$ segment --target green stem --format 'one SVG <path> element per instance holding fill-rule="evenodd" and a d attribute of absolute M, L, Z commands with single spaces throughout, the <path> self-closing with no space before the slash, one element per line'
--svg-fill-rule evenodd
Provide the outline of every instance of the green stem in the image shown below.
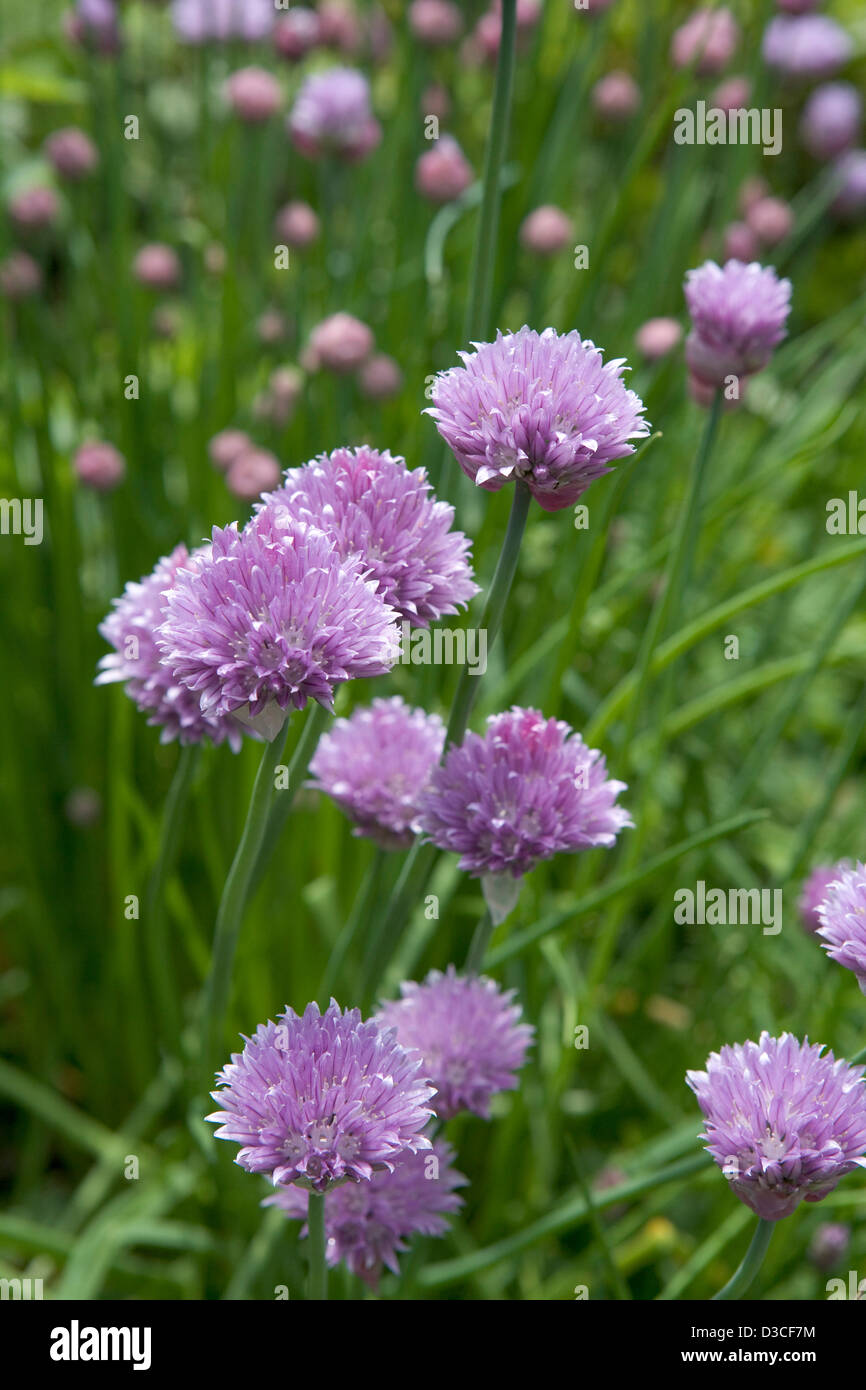
<path fill-rule="evenodd" d="M 176 975 L 171 964 L 171 951 L 166 926 L 165 888 L 179 853 L 183 822 L 190 790 L 201 753 L 201 745 L 189 745 L 181 749 L 174 776 L 166 800 L 157 858 L 149 879 L 145 902 L 145 922 L 146 944 L 151 975 L 151 983 L 166 1041 L 176 1036 L 180 1021 L 178 1001 L 172 985 Z"/>
<path fill-rule="evenodd" d="M 740 1299 L 749 1289 L 759 1271 L 765 1257 L 776 1223 L 759 1217 L 758 1224 L 747 1252 L 741 1264 L 729 1282 L 713 1297 L 713 1301 L 728 1301 Z"/>
<path fill-rule="evenodd" d="M 436 857 L 436 848 L 416 840 L 408 855 L 383 915 L 376 941 L 372 945 L 362 993 L 365 998 L 369 997 L 391 959 L 407 922 L 411 902 L 423 893 Z M 480 627 L 486 632 L 488 656 L 500 631 L 515 572 L 532 496 L 525 482 L 517 480 L 509 520 L 500 555 L 481 618 Z M 445 747 L 462 742 L 481 677 L 471 675 L 465 666 L 460 675 L 447 727 Z"/>
<path fill-rule="evenodd" d="M 866 1062 L 866 1046 L 850 1059 L 850 1063 L 855 1065 Z"/>
<path fill-rule="evenodd" d="M 288 765 L 288 786 L 280 790 L 270 810 L 266 828 L 252 878 L 253 886 L 258 884 L 276 847 L 294 801 L 295 796 L 305 776 L 320 736 L 330 718 L 329 712 L 317 703 L 313 703 Z"/>
<path fill-rule="evenodd" d="M 229 997 L 232 971 L 237 941 L 267 828 L 274 788 L 275 770 L 280 761 L 288 733 L 288 720 L 272 741 L 265 744 L 255 782 L 243 832 L 224 886 L 216 921 L 211 968 L 205 986 L 202 1004 L 201 1037 L 201 1059 L 203 1069 L 209 1069 L 211 1060 L 219 1053 L 225 1014 Z"/>
<path fill-rule="evenodd" d="M 325 1223 L 325 1195 L 310 1191 L 308 1197 L 308 1225 L 309 1271 L 308 1298 L 314 1301 L 323 1301 L 327 1299 L 327 1277 Z"/>
<path fill-rule="evenodd" d="M 464 972 L 467 976 L 474 976 L 479 974 L 494 928 L 490 912 L 486 908 L 475 929 L 465 963 Z"/>
<path fill-rule="evenodd" d="M 375 900 L 387 851 L 378 848 L 357 894 L 349 916 L 334 946 L 322 979 L 319 995 L 325 1000 L 329 1000 L 336 984 L 348 953 L 356 936 L 363 926 L 368 925 L 372 906 Z"/>

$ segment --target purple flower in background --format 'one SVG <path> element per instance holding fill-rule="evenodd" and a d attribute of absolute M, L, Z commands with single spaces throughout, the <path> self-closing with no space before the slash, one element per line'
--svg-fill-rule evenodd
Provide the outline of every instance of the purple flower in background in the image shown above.
<path fill-rule="evenodd" d="M 835 876 L 816 911 L 821 924 L 817 934 L 821 937 L 830 958 L 854 973 L 862 992 L 866 995 L 866 865 L 858 861 L 852 868 L 842 864 L 836 866 Z"/>
<path fill-rule="evenodd" d="M 368 837 L 385 849 L 408 848 L 417 830 L 417 799 L 442 753 L 446 731 L 439 716 L 408 707 L 398 695 L 388 699 L 375 699 L 369 707 L 358 707 L 348 718 L 337 720 L 332 729 L 321 737 L 309 769 L 317 780 L 312 784 L 335 800 L 355 825 L 354 835 Z"/>
<path fill-rule="evenodd" d="M 179 544 L 169 556 L 160 560 L 151 575 L 136 583 L 128 583 L 122 596 L 114 601 L 114 610 L 100 625 L 99 632 L 115 650 L 101 658 L 96 684 L 126 681 L 126 692 L 140 710 L 149 714 L 148 724 L 161 728 L 161 742 L 177 739 L 182 744 L 199 743 L 205 736 L 217 744 L 226 739 L 235 751 L 241 746 L 241 730 L 233 719 L 203 713 L 198 698 L 177 680 L 170 666 L 162 664 L 154 633 L 162 620 L 166 595 L 181 568 L 194 568 L 199 562 L 199 556 L 189 554 L 185 546 Z"/>
<path fill-rule="evenodd" d="M 812 933 L 817 933 L 821 925 L 818 909 L 826 897 L 829 885 L 838 879 L 842 870 L 851 867 L 846 860 L 832 865 L 820 865 L 813 869 L 803 884 L 798 906 L 804 929 Z"/>
<path fill-rule="evenodd" d="M 530 871 L 538 862 L 559 853 L 613 845 L 620 830 L 632 823 L 629 814 L 615 803 L 626 784 L 608 779 L 603 754 L 590 748 L 564 722 L 546 718 L 535 710 L 516 707 L 489 718 L 485 735 L 469 732 L 461 745 L 451 747 L 420 800 L 420 821 L 425 834 L 441 849 L 461 854 L 460 867 L 474 876 L 507 874 L 516 880 Z"/>
<path fill-rule="evenodd" d="M 703 1137 L 714 1160 L 725 1173 L 738 1196 L 761 1218 L 774 1221 L 791 1214 L 802 1200 L 816 1202 L 827 1196 L 847 1173 L 866 1165 L 866 1086 L 863 1081 L 864 1070 L 823 1051 L 823 1044 L 811 1045 L 786 1033 L 777 1039 L 763 1031 L 759 1041 L 723 1047 L 708 1058 L 706 1071 L 688 1071 L 686 1081 L 695 1093 L 707 1122 Z"/>
<path fill-rule="evenodd" d="M 381 138 L 381 128 L 371 109 L 369 83 L 361 71 L 346 67 L 333 67 L 306 77 L 286 123 L 292 140 L 300 152 L 313 159 L 329 153 L 351 161 L 362 159 L 378 145 Z"/>
<path fill-rule="evenodd" d="M 530 1025 L 520 1022 L 521 1008 L 512 1002 L 516 991 L 502 991 L 495 981 L 482 976 L 458 977 L 453 964 L 445 973 L 433 969 L 422 984 L 407 982 L 401 985 L 401 999 L 383 1003 L 376 1020 L 384 1027 L 396 1027 L 398 1040 L 405 1047 L 417 1050 L 423 1058 L 423 1069 L 437 1093 L 431 1103 L 438 1117 L 443 1121 L 464 1110 L 488 1119 L 491 1096 L 501 1091 L 517 1088 L 516 1072 L 523 1066 L 534 1031 Z"/>
<path fill-rule="evenodd" d="M 325 1212 L 326 1258 L 331 1267 L 342 1261 L 372 1288 L 376 1289 L 384 1266 L 399 1274 L 398 1255 L 407 1249 L 407 1241 L 412 1235 L 442 1236 L 448 1228 L 446 1217 L 460 1208 L 462 1200 L 455 1191 L 468 1180 L 453 1167 L 454 1150 L 442 1139 L 434 1141 L 430 1153 L 402 1153 L 394 1162 L 392 1171 L 376 1171 L 368 1182 L 340 1185 L 329 1194 Z M 305 1220 L 307 1213 L 308 1193 L 296 1187 L 284 1187 L 265 1199 L 263 1206 L 278 1206 L 290 1218 Z"/>
<path fill-rule="evenodd" d="M 851 1232 L 850 1227 L 842 1223 L 827 1222 L 819 1224 L 810 1243 L 807 1254 L 811 1262 L 824 1272 L 829 1272 L 845 1255 L 850 1244 Z"/>
<path fill-rule="evenodd" d="M 337 1182 L 369 1180 L 378 1169 L 391 1169 L 400 1153 L 430 1149 L 430 1140 L 421 1132 L 432 1114 L 428 1103 L 434 1092 L 422 1079 L 421 1059 L 397 1044 L 393 1032 L 383 1031 L 372 1021 L 363 1022 L 359 1009 L 342 1011 L 333 999 L 323 1015 L 315 1003 L 309 1003 L 301 1017 L 288 1007 L 277 1023 L 264 1023 L 216 1077 L 221 1088 L 211 1093 L 222 1108 L 206 1118 L 220 1126 L 215 1135 L 242 1145 L 235 1161 L 248 1171 L 269 1174 L 275 1186 L 297 1183 L 321 1193 Z"/>
<path fill-rule="evenodd" d="M 800 127 L 801 137 L 806 148 L 816 159 L 829 159 L 838 156 L 856 144 L 862 120 L 862 100 L 858 91 L 852 84 L 844 82 L 831 82 L 818 87 L 810 96 L 803 110 Z"/>
<path fill-rule="evenodd" d="M 276 12 L 273 0 L 172 0 L 171 15 L 175 30 L 181 39 L 190 43 L 236 39 L 254 41 L 269 35 L 273 26 Z"/>
<path fill-rule="evenodd" d="M 721 268 L 712 260 L 686 274 L 685 296 L 692 321 L 692 332 L 686 342 L 686 359 L 692 374 L 709 387 L 722 387 L 729 376 L 748 376 L 766 366 L 774 348 L 786 335 L 785 325 L 790 309 L 791 283 L 786 279 L 780 280 L 773 268 L 731 259 Z"/>
<path fill-rule="evenodd" d="M 866 149 L 849 150 L 831 165 L 831 175 L 838 183 L 838 190 L 831 205 L 834 213 L 845 220 L 860 216 L 866 211 Z"/>
<path fill-rule="evenodd" d="M 216 716 L 239 712 L 251 720 L 266 711 L 266 722 L 256 726 L 264 731 L 287 707 L 302 709 L 310 698 L 331 709 L 335 686 L 349 679 L 386 673 L 398 656 L 396 614 L 375 591 L 375 583 L 364 578 L 360 560 L 339 558 L 329 538 L 321 531 L 288 518 L 278 531 L 270 526 L 271 512 L 262 512 L 240 532 L 235 523 L 224 529 L 214 528 L 212 545 L 195 570 L 181 570 L 168 596 L 163 623 L 156 633 L 158 645 L 180 681 L 199 696 L 203 711 Z"/>
<path fill-rule="evenodd" d="M 672 61 L 678 69 L 695 63 L 697 74 L 714 74 L 719 72 L 728 64 L 737 48 L 740 32 L 739 27 L 731 11 L 725 7 L 715 9 L 700 8 L 674 32 L 671 49 Z"/>
<path fill-rule="evenodd" d="M 850 59 L 853 47 L 849 35 L 837 22 L 828 16 L 807 14 L 799 16 L 776 15 L 770 22 L 764 34 L 762 51 L 765 62 L 787 78 L 818 79 L 832 76 Z"/>
<path fill-rule="evenodd" d="M 354 449 L 341 448 L 286 473 L 283 488 L 264 496 L 265 509 L 277 530 L 294 518 L 327 530 L 341 556 L 356 556 L 386 602 L 415 627 L 426 627 L 446 614 L 454 614 L 478 592 L 469 561 L 469 542 L 462 532 L 450 531 L 455 512 L 451 505 L 434 499 L 424 468 L 409 470 L 403 458 L 364 446 Z"/>
<path fill-rule="evenodd" d="M 475 344 L 475 353 L 460 352 L 464 365 L 438 374 L 433 387 L 433 407 L 428 410 L 466 475 L 486 490 L 498 491 L 510 480 L 523 479 L 544 510 L 555 511 L 575 503 L 592 481 L 610 471 L 608 464 L 635 451 L 629 441 L 649 434 L 641 400 L 620 380 L 625 358 L 604 363 L 601 351 L 574 331 L 560 336 L 550 327 L 540 334 L 525 326 L 516 333 L 498 334 L 494 343 Z"/>

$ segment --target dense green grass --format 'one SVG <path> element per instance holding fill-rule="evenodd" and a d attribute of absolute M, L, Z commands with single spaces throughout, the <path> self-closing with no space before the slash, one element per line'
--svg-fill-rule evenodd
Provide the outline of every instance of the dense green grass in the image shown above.
<path fill-rule="evenodd" d="M 710 1297 L 738 1264 L 751 1221 L 696 1140 L 701 1118 L 683 1075 L 722 1043 L 786 1028 L 852 1056 L 866 1043 L 864 996 L 801 929 L 795 904 L 804 873 L 817 861 L 864 856 L 864 538 L 827 535 L 825 503 L 863 485 L 866 235 L 814 214 L 819 173 L 794 139 L 798 98 L 786 97 L 786 147 L 775 161 L 755 150 L 674 146 L 671 111 L 707 92 L 697 77 L 671 78 L 665 55 L 686 4 L 622 0 L 595 25 L 550 0 L 535 40 L 518 61 L 493 287 L 493 326 L 576 327 L 613 357 L 627 355 L 656 437 L 589 491 L 590 530 L 533 508 L 501 640 L 493 650 L 472 723 L 516 701 L 562 717 L 604 751 L 637 822 L 613 850 L 560 858 L 535 870 L 487 959 L 492 974 L 517 991 L 538 1038 L 518 1091 L 499 1100 L 492 1122 L 461 1118 L 448 1128 L 471 1186 L 448 1238 L 418 1244 L 384 1297 L 563 1299 L 585 1284 L 593 1298 Z M 420 93 L 435 75 L 453 87 L 452 131 L 481 170 L 493 76 L 413 46 L 394 2 L 395 50 L 373 76 L 384 145 L 361 167 L 327 173 L 291 152 L 280 126 L 246 133 L 221 114 L 219 84 L 241 54 L 184 52 L 155 6 L 127 5 L 129 42 L 119 62 L 90 62 L 61 43 L 55 21 L 2 0 L 3 194 L 24 177 L 51 129 L 80 122 L 100 144 L 100 174 L 66 198 L 63 229 L 44 253 L 46 295 L 5 314 L 0 494 L 45 498 L 46 538 L 41 548 L 0 537 L 3 657 L 0 1015 L 0 1102 L 9 1125 L 0 1156 L 10 1195 L 0 1222 L 0 1274 L 43 1274 L 50 1295 L 76 1297 L 272 1297 L 276 1284 L 301 1289 L 304 1262 L 295 1224 L 258 1208 L 263 1191 L 202 1122 L 205 1100 L 186 1086 L 179 1037 L 157 1027 L 148 916 L 124 918 L 127 895 L 145 902 L 179 750 L 160 742 L 119 688 L 91 685 L 103 644 L 95 631 L 116 593 L 180 540 L 195 545 L 213 526 L 245 515 L 205 456 L 207 439 L 226 425 L 247 428 L 289 466 L 342 443 L 370 442 L 440 474 L 443 445 L 424 410 L 426 380 L 461 349 L 476 213 L 472 204 L 448 225 L 412 192 L 412 165 L 424 146 Z M 761 171 L 796 206 L 797 231 L 771 258 L 794 282 L 791 334 L 738 411 L 722 418 L 694 546 L 693 579 L 640 681 L 640 653 L 706 417 L 686 396 L 681 358 L 648 369 L 634 353 L 634 330 L 651 314 L 683 314 L 683 273 L 720 247 L 742 177 Z M 325 963 L 374 856 L 333 805 L 302 791 L 243 925 L 225 1045 L 280 1009 L 317 996 Z M 173 848 L 161 973 L 170 1012 L 189 1023 L 208 965 L 216 905 L 243 823 L 260 751 L 203 750 Z M 321 376 L 310 378 L 293 420 L 279 433 L 252 419 L 252 402 L 274 365 L 295 360 L 313 324 L 339 306 L 363 317 L 406 374 L 401 395 L 381 408 Z M 866 1260 L 866 1184 L 855 1175 L 825 1201 L 782 1222 L 759 1281 L 764 1298 L 824 1298 L 824 1281 L 803 1254 L 820 1220 L 852 1221 L 851 1268 Z M 411 917 L 387 986 L 463 957 L 482 906 L 478 889 L 443 856 L 433 870 L 440 920 Z M 673 893 L 703 878 L 711 885 L 783 889 L 784 929 L 676 926 Z M 153 301 L 130 277 L 133 251 L 148 239 L 172 242 L 185 263 L 174 338 L 153 334 Z M 579 272 L 566 254 L 540 269 L 518 245 L 519 223 L 541 201 L 567 208 L 591 262 Z M 502 541 L 510 495 L 475 494 L 463 479 L 451 492 L 486 588 Z M 282 273 L 273 269 L 272 213 L 292 195 L 327 210 L 325 241 Z M 339 712 L 387 692 L 447 713 L 455 671 L 401 666 L 386 680 L 343 688 Z M 587 102 L 592 82 L 611 66 L 628 66 L 642 83 L 644 110 L 625 130 L 605 131 Z M 112 440 L 127 457 L 128 480 L 106 500 L 76 486 L 69 456 L 90 432 Z M 585 1192 L 611 1167 L 637 1192 L 588 1219 Z M 261 347 L 254 323 L 272 305 L 293 321 L 288 345 Z M 764 4 L 740 3 L 742 62 L 755 65 Z M 67 798 L 82 786 L 96 790 L 102 813 L 86 828 L 70 823 Z M 365 942 L 356 943 L 336 991 L 343 1005 L 359 1001 Z M 217 241 L 229 251 L 224 282 L 203 271 L 203 249 Z M 122 118 L 139 115 L 141 139 L 123 140 Z M 140 400 L 124 399 L 123 380 L 139 375 Z M 576 1025 L 589 1025 L 589 1049 L 574 1049 Z M 724 659 L 727 635 L 739 637 L 739 661 Z M 385 865 L 385 889 L 401 868 L 395 855 Z M 299 74 L 279 68 L 289 94 Z"/>

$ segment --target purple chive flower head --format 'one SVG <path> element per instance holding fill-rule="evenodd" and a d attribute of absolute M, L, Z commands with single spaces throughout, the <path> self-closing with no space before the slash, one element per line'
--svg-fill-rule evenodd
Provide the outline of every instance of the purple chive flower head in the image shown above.
<path fill-rule="evenodd" d="M 294 143 L 301 153 L 313 159 L 325 154 L 333 154 L 350 161 L 362 159 L 378 145 L 381 138 L 381 128 L 371 109 L 369 82 L 360 71 L 347 67 L 334 67 L 309 75 L 304 82 L 288 118 L 288 130 Z"/>
<path fill-rule="evenodd" d="M 458 976 L 452 964 L 445 973 L 433 969 L 422 984 L 408 982 L 401 985 L 401 1000 L 384 1002 L 377 1017 L 382 1027 L 396 1027 L 398 1041 L 408 1048 L 417 1050 L 423 1058 L 423 1070 L 438 1092 L 431 1103 L 438 1117 L 443 1121 L 464 1110 L 488 1119 L 491 1097 L 498 1092 L 517 1088 L 516 1072 L 523 1066 L 534 1031 L 530 1025 L 520 1022 L 521 1008 L 513 1003 L 514 991 L 503 991 L 491 978 Z"/>
<path fill-rule="evenodd" d="M 852 867 L 837 864 L 834 880 L 827 888 L 824 898 L 816 909 L 821 925 L 817 933 L 821 937 L 830 958 L 854 973 L 862 992 L 866 995 L 866 864 L 858 862 Z"/>
<path fill-rule="evenodd" d="M 778 278 L 773 268 L 731 259 L 722 268 L 712 261 L 686 273 L 685 296 L 692 321 L 692 332 L 686 342 L 686 359 L 692 374 L 708 386 L 721 387 L 728 376 L 748 376 L 766 366 L 776 345 L 787 335 L 785 325 L 790 309 L 791 281 Z"/>
<path fill-rule="evenodd" d="M 397 1256 L 408 1248 L 406 1242 L 413 1235 L 442 1236 L 449 1227 L 446 1218 L 463 1204 L 456 1190 L 468 1181 L 453 1165 L 454 1151 L 444 1140 L 438 1139 L 429 1153 L 401 1153 L 394 1161 L 392 1171 L 376 1171 L 368 1182 L 341 1185 L 329 1194 L 325 1212 L 326 1260 L 331 1267 L 342 1261 L 372 1288 L 376 1289 L 384 1266 L 398 1275 L 399 1271 Z M 283 1187 L 264 1200 L 263 1206 L 277 1205 L 288 1217 L 303 1220 L 307 1217 L 308 1193 L 296 1187 Z"/>
<path fill-rule="evenodd" d="M 800 128 L 802 140 L 809 152 L 817 159 L 830 159 L 838 156 L 856 144 L 862 120 L 862 100 L 856 87 L 847 82 L 829 82 L 815 89 L 806 103 L 802 114 Z"/>
<path fill-rule="evenodd" d="M 403 458 L 363 446 L 356 449 L 341 448 L 286 473 L 283 488 L 264 495 L 265 509 L 277 530 L 294 519 L 325 528 L 342 557 L 356 556 L 386 602 L 415 627 L 426 628 L 445 614 L 454 614 L 478 592 L 469 561 L 469 542 L 462 533 L 449 530 L 455 516 L 452 505 L 434 499 L 424 468 L 409 470 Z"/>
<path fill-rule="evenodd" d="M 444 747 L 445 728 L 439 716 L 408 707 L 400 697 L 375 699 L 369 707 L 358 707 L 349 717 L 337 720 L 331 730 L 321 737 L 310 767 L 316 787 L 334 800 L 355 824 L 354 835 L 369 838 L 385 849 L 408 848 L 417 832 L 417 799 Z"/>
<path fill-rule="evenodd" d="M 831 165 L 831 176 L 838 184 L 838 189 L 831 205 L 833 213 L 846 220 L 862 216 L 866 210 L 866 149 L 855 149 L 846 152 Z"/>
<path fill-rule="evenodd" d="M 199 696 L 204 712 L 217 716 L 242 710 L 252 719 L 273 705 L 279 710 L 304 707 L 310 698 L 330 709 L 335 687 L 348 679 L 387 673 L 397 656 L 396 614 L 376 592 L 374 583 L 364 578 L 361 562 L 351 557 L 341 560 L 325 533 L 287 517 L 279 531 L 270 526 L 271 514 L 264 511 L 239 532 L 236 522 L 224 529 L 214 528 L 212 545 L 195 570 L 181 570 L 167 598 L 164 620 L 157 632 L 158 645 L 180 681 Z"/>
<path fill-rule="evenodd" d="M 802 1200 L 817 1202 L 829 1194 L 846 1174 L 866 1164 L 866 1086 L 863 1081 L 864 1067 L 855 1067 L 823 1050 L 823 1044 L 811 1045 L 786 1033 L 777 1039 L 763 1031 L 758 1041 L 724 1047 L 709 1057 L 706 1071 L 688 1071 L 686 1081 L 695 1093 L 707 1122 L 704 1135 L 709 1153 L 726 1174 L 738 1196 L 763 1219 L 776 1220 L 791 1214 Z"/>
<path fill-rule="evenodd" d="M 797 16 L 777 15 L 769 23 L 764 34 L 762 51 L 765 62 L 786 77 L 797 79 L 818 79 L 832 76 L 850 59 L 853 49 L 851 40 L 845 29 L 829 16 L 807 14 Z"/>
<path fill-rule="evenodd" d="M 650 427 L 642 417 L 643 403 L 621 381 L 624 358 L 604 363 L 602 354 L 591 342 L 582 340 L 576 330 L 560 336 L 551 327 L 540 334 L 525 326 L 516 333 L 498 334 L 494 343 L 475 344 L 476 352 L 459 354 L 465 364 L 438 374 L 433 387 L 433 407 L 427 410 L 464 471 L 479 487 L 498 492 L 510 480 L 523 479 L 543 509 L 554 512 L 575 502 L 593 480 L 610 471 L 608 464 L 633 452 L 630 440 L 647 436 Z"/>
<path fill-rule="evenodd" d="M 421 1059 L 398 1044 L 392 1031 L 382 1031 L 373 1021 L 362 1022 L 359 1009 L 342 1011 L 334 999 L 324 1014 L 311 1002 L 300 1016 L 288 1007 L 277 1022 L 264 1023 L 216 1077 L 221 1087 L 211 1094 L 222 1108 L 206 1118 L 220 1125 L 215 1135 L 242 1145 L 235 1161 L 249 1172 L 269 1174 L 275 1186 L 296 1183 L 322 1193 L 337 1182 L 369 1180 L 378 1169 L 391 1169 L 400 1153 L 430 1149 L 430 1140 L 421 1132 L 432 1114 L 428 1103 L 434 1092 L 423 1080 Z"/>
<path fill-rule="evenodd" d="M 825 900 L 830 884 L 838 880 L 842 871 L 851 867 L 847 861 L 841 861 L 837 864 L 816 866 L 804 882 L 798 904 L 804 930 L 816 934 L 822 924 L 817 910 Z"/>
<path fill-rule="evenodd" d="M 233 719 L 203 713 L 197 696 L 179 682 L 171 667 L 162 663 L 154 632 L 162 621 L 166 596 L 181 569 L 194 569 L 201 557 L 189 554 L 185 546 L 178 545 L 169 557 L 161 559 L 151 575 L 136 583 L 128 583 L 123 595 L 115 601 L 113 611 L 100 626 L 99 632 L 115 650 L 101 658 L 96 684 L 126 681 L 126 692 L 140 710 L 149 714 L 148 724 L 161 728 L 161 742 L 177 739 L 182 744 L 197 743 L 206 738 L 217 744 L 226 739 L 236 751 L 241 745 L 241 730 Z"/>
<path fill-rule="evenodd" d="M 452 746 L 420 799 L 420 820 L 423 831 L 439 848 L 460 853 L 460 868 L 476 877 L 487 874 L 522 877 L 540 861 L 559 853 L 613 845 L 620 830 L 632 823 L 629 814 L 615 803 L 625 784 L 607 778 L 604 755 L 587 747 L 565 722 L 546 718 L 535 710 L 516 707 L 490 718 L 484 735 L 469 732 L 460 746 Z"/>
<path fill-rule="evenodd" d="M 273 27 L 276 12 L 273 0 L 172 0 L 171 15 L 175 30 L 180 38 L 189 43 L 221 42 L 236 39 L 255 41 L 267 36 Z"/>

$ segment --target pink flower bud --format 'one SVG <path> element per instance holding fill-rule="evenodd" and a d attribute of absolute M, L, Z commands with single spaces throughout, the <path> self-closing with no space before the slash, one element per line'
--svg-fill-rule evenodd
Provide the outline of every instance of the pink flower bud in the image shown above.
<path fill-rule="evenodd" d="M 638 331 L 635 338 L 636 345 L 641 354 L 649 361 L 656 361 L 666 356 L 677 347 L 683 337 L 683 329 L 678 320 L 670 317 L 656 317 L 645 322 Z"/>
<path fill-rule="evenodd" d="M 143 246 L 136 255 L 133 264 L 133 274 L 140 284 L 151 289 L 167 291 L 177 287 L 181 277 L 181 266 L 176 252 L 170 246 L 160 243 L 153 243 Z"/>
<path fill-rule="evenodd" d="M 426 87 L 421 97 L 420 109 L 423 116 L 434 116 L 441 120 L 445 120 L 450 113 L 452 104 L 449 92 L 443 85 L 434 83 Z"/>
<path fill-rule="evenodd" d="M 672 60 L 677 69 L 695 65 L 699 74 L 711 74 L 720 72 L 732 58 L 739 41 L 739 28 L 730 10 L 726 8 L 711 9 L 699 9 L 682 25 L 674 32 L 671 49 Z"/>
<path fill-rule="evenodd" d="M 743 182 L 740 189 L 738 201 L 741 212 L 746 215 L 753 204 L 769 195 L 769 187 L 765 180 L 759 177 L 750 177 Z"/>
<path fill-rule="evenodd" d="M 73 459 L 73 469 L 79 481 L 84 485 L 100 492 L 112 491 L 123 479 L 126 469 L 125 460 L 116 448 L 108 443 L 100 441 L 88 441 L 81 445 Z"/>
<path fill-rule="evenodd" d="M 750 100 L 751 92 L 751 84 L 747 78 L 739 76 L 734 76 L 722 82 L 715 90 L 710 99 L 712 107 L 726 112 L 746 108 Z"/>
<path fill-rule="evenodd" d="M 353 6 L 341 0 L 323 0 L 318 9 L 320 28 L 320 41 L 323 45 L 336 49 L 345 54 L 351 55 L 358 52 L 362 44 L 362 33 L 360 23 Z"/>
<path fill-rule="evenodd" d="M 267 309 L 259 317 L 256 324 L 256 330 L 258 338 L 263 344 L 270 345 L 283 341 L 287 335 L 288 327 L 285 317 L 276 309 Z"/>
<path fill-rule="evenodd" d="M 595 109 L 603 119 L 614 122 L 627 120 L 639 109 L 641 98 L 640 90 L 632 77 L 623 70 L 614 70 L 602 78 L 594 87 L 592 97 Z"/>
<path fill-rule="evenodd" d="M 373 400 L 385 400 L 397 395 L 401 388 L 403 379 L 401 370 L 393 358 L 385 354 L 376 354 L 363 364 L 359 373 L 359 383 L 363 396 Z"/>
<path fill-rule="evenodd" d="M 292 62 L 298 62 L 321 41 L 320 19 L 316 12 L 308 8 L 294 5 L 287 14 L 278 20 L 273 31 L 273 41 L 278 54 Z"/>
<path fill-rule="evenodd" d="M 766 197 L 753 203 L 747 214 L 747 222 L 750 229 L 762 243 L 768 246 L 775 246 L 787 238 L 794 227 L 794 215 L 788 203 L 778 197 Z"/>
<path fill-rule="evenodd" d="M 0 263 L 0 292 L 10 301 L 16 302 L 35 295 L 42 286 L 42 272 L 37 262 L 24 251 L 14 251 Z"/>
<path fill-rule="evenodd" d="M 468 188 L 474 179 L 474 173 L 455 138 L 445 135 L 418 159 L 415 171 L 415 187 L 422 196 L 435 203 L 443 203 L 453 201 Z"/>
<path fill-rule="evenodd" d="M 278 212 L 275 224 L 277 234 L 281 241 L 291 248 L 302 249 L 314 243 L 320 235 L 320 223 L 317 214 L 307 203 L 300 201 L 291 201 Z"/>
<path fill-rule="evenodd" d="M 16 228 L 22 231 L 33 231 L 49 227 L 56 222 L 60 209 L 59 199 L 53 189 L 44 185 L 37 185 L 24 190 L 12 197 L 8 205 L 10 217 Z"/>
<path fill-rule="evenodd" d="M 226 477 L 227 486 L 234 495 L 245 501 L 253 501 L 263 492 L 274 489 L 279 485 L 281 474 L 279 462 L 272 454 L 264 450 L 254 449 L 241 453 L 229 467 Z"/>
<path fill-rule="evenodd" d="M 267 122 L 279 108 L 282 98 L 280 85 L 267 70 L 253 66 L 248 66 L 237 71 L 230 76 L 225 85 L 226 100 L 233 111 L 242 121 L 252 124 Z"/>
<path fill-rule="evenodd" d="M 56 131 L 47 137 L 44 148 L 47 158 L 59 175 L 71 181 L 77 181 L 83 179 L 95 169 L 98 163 L 98 153 L 93 143 L 85 132 L 76 127 L 66 127 Z"/>
<path fill-rule="evenodd" d="M 231 429 L 226 429 L 213 436 L 208 446 L 209 455 L 213 466 L 225 473 L 241 454 L 251 449 L 252 445 L 248 435 L 242 431 Z"/>
<path fill-rule="evenodd" d="M 529 251 L 539 256 L 550 256 L 560 251 L 570 243 L 573 233 L 573 225 L 567 214 L 554 205 L 542 205 L 529 214 L 522 223 L 519 234 L 522 245 Z"/>
<path fill-rule="evenodd" d="M 760 249 L 757 236 L 746 222 L 740 221 L 735 221 L 726 228 L 724 236 L 725 260 L 734 259 L 748 263 L 757 259 Z"/>
<path fill-rule="evenodd" d="M 344 312 L 338 312 L 323 320 L 311 333 L 309 347 L 314 361 L 320 366 L 339 374 L 345 374 L 355 371 L 372 353 L 374 345 L 374 336 L 370 328 L 354 316 Z"/>
<path fill-rule="evenodd" d="M 455 42 L 460 36 L 463 30 L 463 19 L 458 6 L 448 0 L 414 0 L 408 11 L 409 27 L 415 38 L 421 43 L 429 47 L 446 46 Z"/>

